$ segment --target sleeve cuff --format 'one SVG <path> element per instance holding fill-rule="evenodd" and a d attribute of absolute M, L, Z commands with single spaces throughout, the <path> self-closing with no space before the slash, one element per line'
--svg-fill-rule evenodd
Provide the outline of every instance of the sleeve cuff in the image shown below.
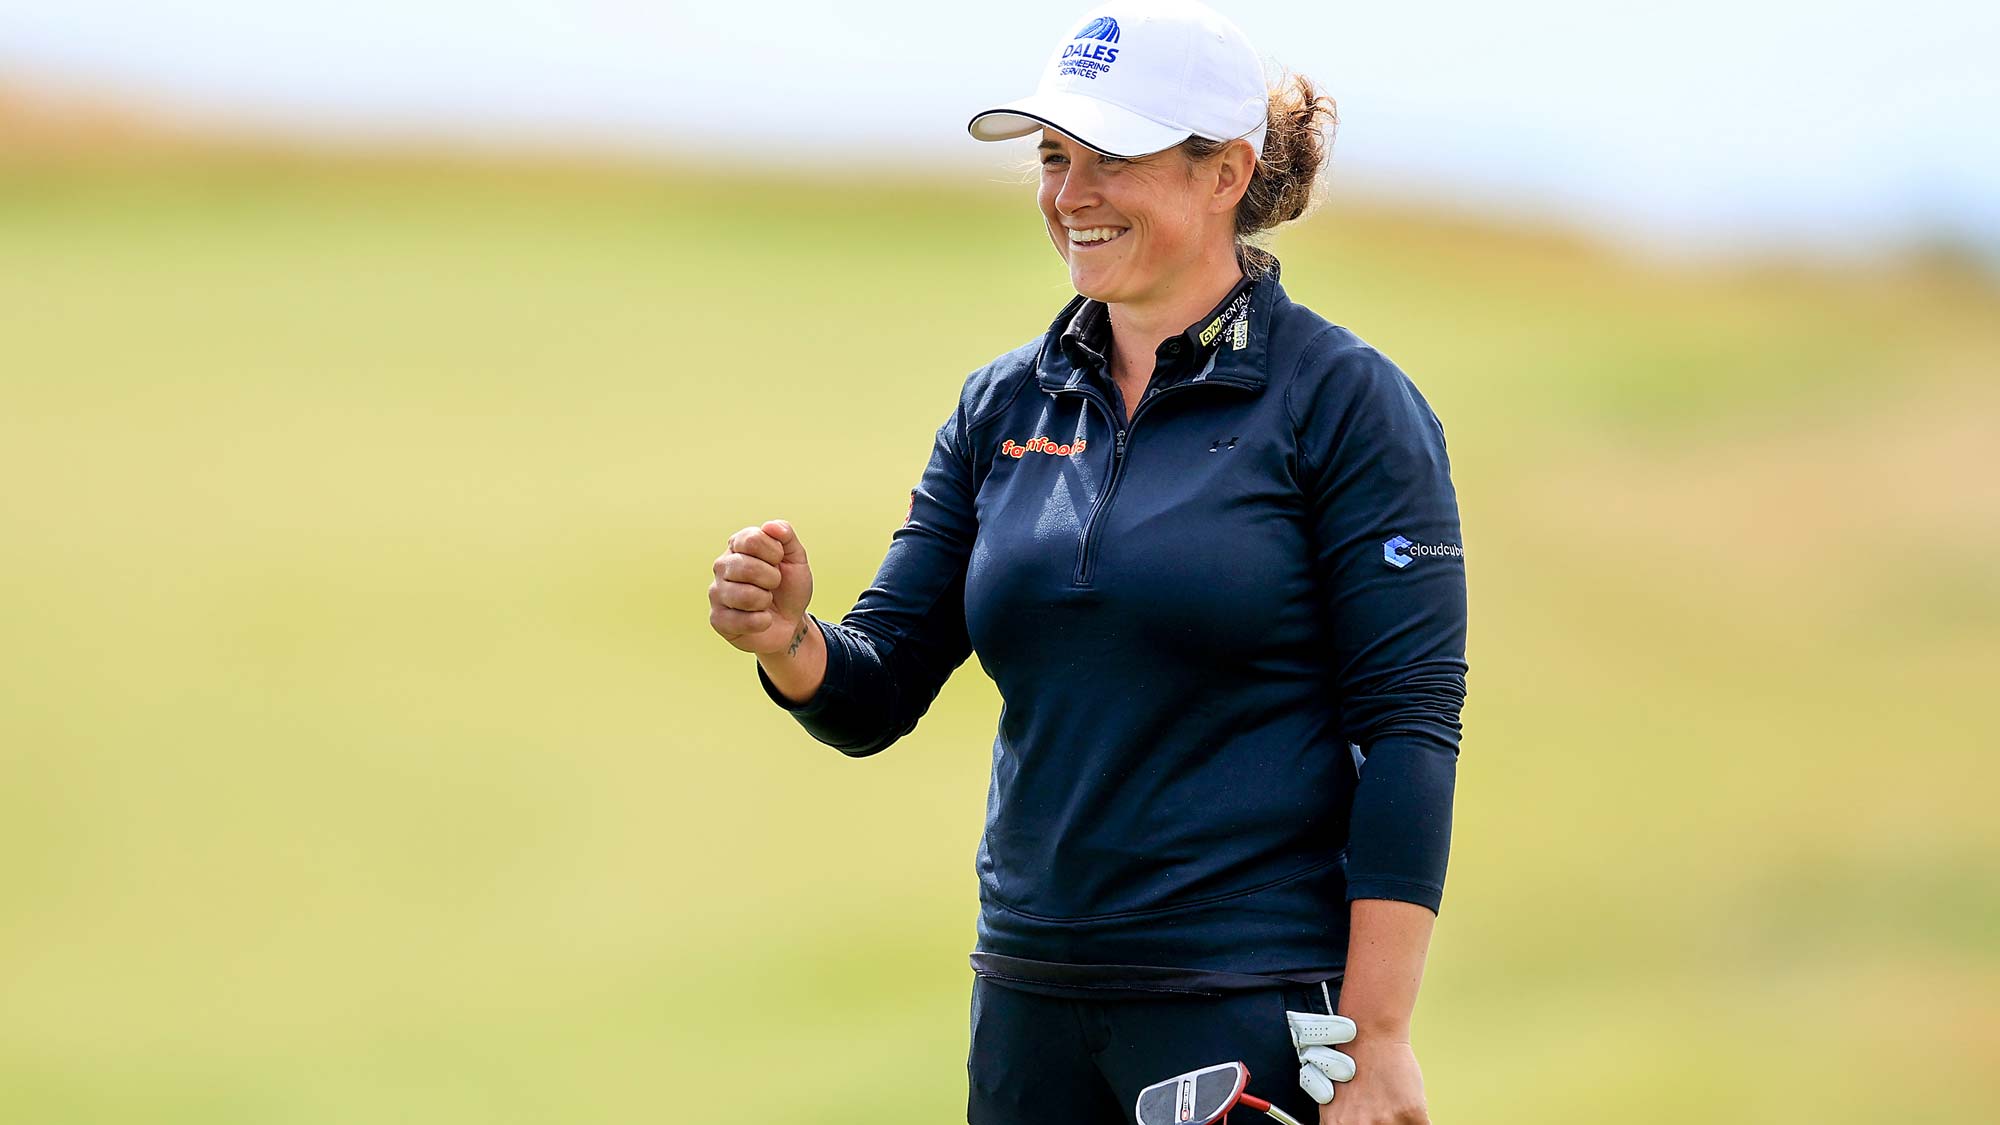
<path fill-rule="evenodd" d="M 1414 903 L 1425 907 L 1435 914 L 1439 912 L 1441 901 L 1441 888 L 1427 883 L 1375 877 L 1366 877 L 1349 881 L 1345 898 L 1350 903 L 1358 899 L 1382 899 Z"/>
<path fill-rule="evenodd" d="M 809 617 L 818 625 L 825 644 L 827 659 L 824 677 L 814 694 L 804 701 L 794 701 L 781 694 L 766 672 L 761 661 L 753 660 L 759 682 L 768 698 L 781 709 L 799 718 L 810 718 L 823 712 L 832 702 L 845 678 L 847 657 L 843 643 L 837 639 L 837 630 L 808 612 Z"/>

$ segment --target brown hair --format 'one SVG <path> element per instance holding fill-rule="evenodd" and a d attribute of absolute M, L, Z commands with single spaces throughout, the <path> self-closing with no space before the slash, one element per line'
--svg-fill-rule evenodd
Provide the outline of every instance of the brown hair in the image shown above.
<path fill-rule="evenodd" d="M 1338 120 L 1336 103 L 1303 74 L 1287 74 L 1269 92 L 1267 132 L 1249 184 L 1236 210 L 1235 230 L 1238 253 L 1247 272 L 1260 272 L 1269 265 L 1270 254 L 1245 242 L 1247 237 L 1302 217 L 1317 200 L 1315 188 L 1331 149 Z M 1200 162 L 1217 154 L 1229 143 L 1192 135 L 1179 146 L 1190 162 Z"/>

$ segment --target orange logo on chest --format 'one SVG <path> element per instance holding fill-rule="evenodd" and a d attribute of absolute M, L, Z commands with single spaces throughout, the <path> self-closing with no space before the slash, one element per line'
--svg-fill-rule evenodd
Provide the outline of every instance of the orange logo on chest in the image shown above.
<path fill-rule="evenodd" d="M 1087 445 L 1087 439 L 1079 439 L 1069 444 L 1058 444 L 1048 437 L 1040 436 L 1032 439 L 1025 444 L 1019 444 L 1010 439 L 1003 441 L 1000 451 L 1000 455 L 1018 459 L 1029 453 L 1039 453 L 1055 456 L 1066 456 L 1084 451 Z"/>

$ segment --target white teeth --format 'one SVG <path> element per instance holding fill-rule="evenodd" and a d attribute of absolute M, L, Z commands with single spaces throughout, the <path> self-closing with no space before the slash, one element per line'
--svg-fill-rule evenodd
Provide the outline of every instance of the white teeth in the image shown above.
<path fill-rule="evenodd" d="M 1114 239 L 1123 233 L 1123 228 L 1115 228 L 1108 227 L 1080 230 L 1073 229 L 1068 232 L 1071 243 L 1086 243 L 1108 241 Z"/>

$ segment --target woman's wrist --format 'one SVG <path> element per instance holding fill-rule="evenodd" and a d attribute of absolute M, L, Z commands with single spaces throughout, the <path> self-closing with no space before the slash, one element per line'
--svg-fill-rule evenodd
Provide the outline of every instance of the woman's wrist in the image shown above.
<path fill-rule="evenodd" d="M 756 655 L 770 681 L 785 698 L 795 703 L 806 703 L 816 694 L 824 679 L 827 658 L 824 638 L 815 620 L 807 613 L 802 613 L 784 648 Z"/>
<path fill-rule="evenodd" d="M 1376 1043 L 1380 1042 L 1409 1043 L 1411 1034 L 1411 1022 L 1408 1016 L 1399 1016 L 1394 1013 L 1373 1014 L 1349 1009 L 1343 1003 L 1343 1014 L 1356 1025 L 1356 1043 Z"/>

